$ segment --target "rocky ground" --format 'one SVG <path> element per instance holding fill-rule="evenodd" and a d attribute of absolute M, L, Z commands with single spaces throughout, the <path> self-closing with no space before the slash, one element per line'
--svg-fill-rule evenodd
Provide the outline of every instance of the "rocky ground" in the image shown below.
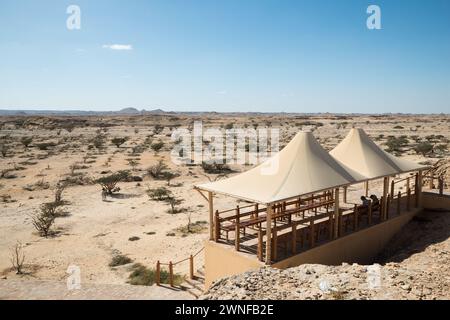
<path fill-rule="evenodd" d="M 285 270 L 278 270 L 266 267 L 258 270 L 223 279 L 214 284 L 202 298 L 207 299 L 340 299 L 450 299 L 450 212 L 428 212 L 422 217 L 417 217 L 406 226 L 400 235 L 394 238 L 377 260 L 379 264 L 368 265 L 346 264 L 339 266 L 331 266 L 308 264 Z"/>

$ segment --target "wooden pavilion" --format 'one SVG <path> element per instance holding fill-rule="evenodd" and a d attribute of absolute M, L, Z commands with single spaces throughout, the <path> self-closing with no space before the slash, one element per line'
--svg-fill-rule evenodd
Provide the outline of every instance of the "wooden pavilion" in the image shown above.
<path fill-rule="evenodd" d="M 422 183 L 422 173 L 427 167 L 390 155 L 377 146 L 365 133 L 362 129 L 352 129 L 348 135 L 336 148 L 329 152 L 322 148 L 311 132 L 299 132 L 288 145 L 275 156 L 250 170 L 230 178 L 194 186 L 209 202 L 210 241 L 226 246 L 234 246 L 236 251 L 255 255 L 258 260 L 270 265 L 357 231 L 385 221 L 412 207 L 420 207 Z M 383 181 L 383 192 L 367 204 L 363 205 L 347 202 L 347 194 L 349 187 L 361 183 L 365 184 L 364 195 L 369 196 L 369 182 L 380 179 Z M 226 195 L 249 203 L 222 211 L 214 210 L 214 194 Z"/>

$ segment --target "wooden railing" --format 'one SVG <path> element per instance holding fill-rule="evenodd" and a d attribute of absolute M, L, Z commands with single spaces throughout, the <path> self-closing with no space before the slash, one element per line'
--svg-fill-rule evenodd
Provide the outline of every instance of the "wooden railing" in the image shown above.
<path fill-rule="evenodd" d="M 186 258 L 176 262 L 162 263 L 158 260 L 156 266 L 155 282 L 158 287 L 161 283 L 161 266 L 165 265 L 166 266 L 168 267 L 169 271 L 169 284 L 171 287 L 175 287 L 174 282 L 174 267 L 184 262 L 189 261 L 189 276 L 190 280 L 195 279 L 194 258 L 204 250 L 204 247 L 199 250 L 199 251 L 192 255 Z"/>

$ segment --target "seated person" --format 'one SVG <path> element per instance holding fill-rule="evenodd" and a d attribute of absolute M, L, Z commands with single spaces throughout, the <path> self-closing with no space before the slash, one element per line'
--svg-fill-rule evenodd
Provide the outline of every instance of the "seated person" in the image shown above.
<path fill-rule="evenodd" d="M 373 205 L 377 205 L 379 204 L 379 200 L 377 196 L 373 194 L 369 196 L 371 197 L 370 198 L 372 201 Z"/>
<path fill-rule="evenodd" d="M 364 207 L 368 207 L 370 203 L 370 199 L 369 201 L 365 196 L 361 196 L 362 206 Z"/>

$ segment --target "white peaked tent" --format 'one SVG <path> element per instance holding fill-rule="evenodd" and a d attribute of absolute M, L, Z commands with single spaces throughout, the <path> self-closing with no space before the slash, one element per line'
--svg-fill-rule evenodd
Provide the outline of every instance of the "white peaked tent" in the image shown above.
<path fill-rule="evenodd" d="M 277 155 L 248 171 L 230 178 L 206 184 L 196 185 L 197 189 L 226 195 L 262 204 L 269 204 L 298 196 L 326 190 L 336 187 L 348 185 L 368 179 L 366 177 L 340 163 L 332 157 L 321 146 L 310 132 L 299 132 Z"/>
<path fill-rule="evenodd" d="M 345 166 L 361 174 L 369 179 L 373 179 L 427 168 L 426 166 L 420 165 L 410 161 L 398 158 L 386 152 L 374 143 L 362 129 L 358 128 L 354 128 L 349 133 L 344 140 L 335 147 L 330 153 L 331 156 Z"/>

